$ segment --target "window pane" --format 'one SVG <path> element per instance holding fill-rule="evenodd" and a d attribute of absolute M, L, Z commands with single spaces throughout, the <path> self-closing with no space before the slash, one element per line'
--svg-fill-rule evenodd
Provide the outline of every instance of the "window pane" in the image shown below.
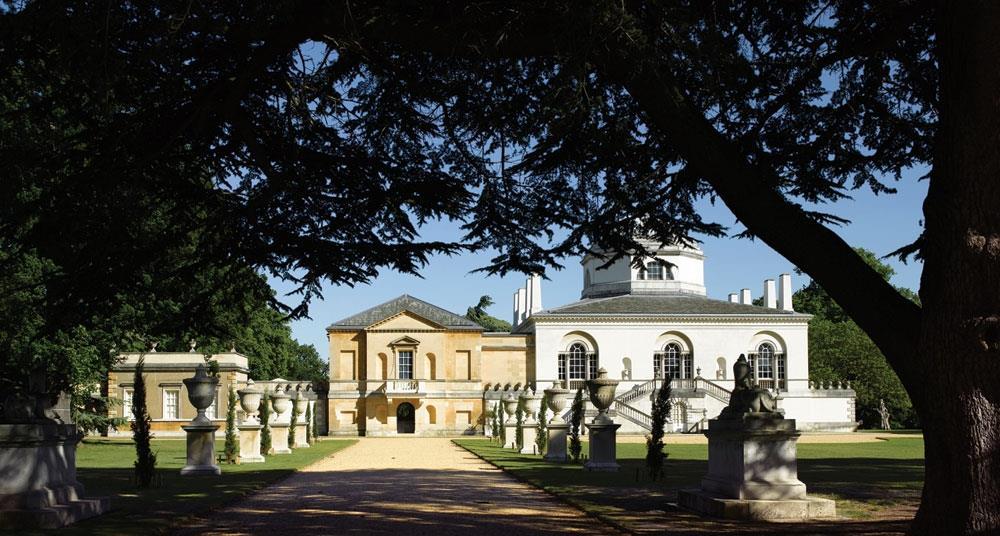
<path fill-rule="evenodd" d="M 681 378 L 681 364 L 680 360 L 681 354 L 681 350 L 679 346 L 673 342 L 665 346 L 664 352 L 666 376 L 669 378 Z"/>
<path fill-rule="evenodd" d="M 134 420 L 132 410 L 133 393 L 131 389 L 123 389 L 123 406 L 122 413 L 123 417 L 129 420 Z"/>
<path fill-rule="evenodd" d="M 763 379 L 774 379 L 774 352 L 773 347 L 769 344 L 765 343 L 758 346 L 758 361 L 757 365 L 758 369 L 758 378 Z"/>
<path fill-rule="evenodd" d="M 398 354 L 398 359 L 399 363 L 398 368 L 398 379 L 413 379 L 413 351 L 400 351 Z"/>
<path fill-rule="evenodd" d="M 565 380 L 566 376 L 567 354 L 565 353 L 560 353 L 558 356 L 558 380 Z"/>
<path fill-rule="evenodd" d="M 179 391 L 175 390 L 164 390 L 164 412 L 163 419 L 175 420 L 178 419 L 178 409 Z"/>
<path fill-rule="evenodd" d="M 647 275 L 647 279 L 652 280 L 658 280 L 662 279 L 663 271 L 663 266 L 657 261 L 652 261 L 647 264 L 646 269 Z"/>
<path fill-rule="evenodd" d="M 582 344 L 576 343 L 569 348 L 569 379 L 586 379 L 587 368 L 586 357 L 586 349 Z"/>

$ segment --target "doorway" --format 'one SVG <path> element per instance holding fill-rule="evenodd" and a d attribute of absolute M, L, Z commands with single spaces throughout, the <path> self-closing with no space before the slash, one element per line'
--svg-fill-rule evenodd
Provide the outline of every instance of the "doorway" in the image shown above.
<path fill-rule="evenodd" d="M 403 403 L 398 405 L 396 419 L 397 417 L 397 433 L 404 434 L 411 434 L 415 432 L 415 413 L 414 406 L 409 403 Z"/>

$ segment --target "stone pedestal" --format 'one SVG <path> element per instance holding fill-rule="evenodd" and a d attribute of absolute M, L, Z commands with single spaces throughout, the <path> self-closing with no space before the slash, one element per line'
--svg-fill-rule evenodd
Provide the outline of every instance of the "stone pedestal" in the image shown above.
<path fill-rule="evenodd" d="M 289 446 L 289 423 L 272 423 L 270 426 L 272 443 L 271 454 L 287 454 L 291 453 Z"/>
<path fill-rule="evenodd" d="M 75 455 L 76 445 L 76 425 L 51 423 L 0 424 L 0 530 L 54 529 L 104 513 L 109 509 L 108 497 L 82 499 L 83 487 L 76 479 Z"/>
<path fill-rule="evenodd" d="M 265 458 L 261 454 L 260 450 L 261 446 L 261 435 L 262 425 L 258 424 L 243 424 L 238 427 L 240 447 L 239 459 L 240 463 L 258 463 L 265 462 Z"/>
<path fill-rule="evenodd" d="M 311 447 L 307 440 L 306 429 L 306 425 L 304 421 L 296 424 L 295 427 L 295 438 L 294 445 L 290 445 L 291 448 L 306 448 Z"/>
<path fill-rule="evenodd" d="M 514 420 L 512 419 L 504 424 L 505 430 L 505 438 L 507 442 L 504 446 L 511 448 L 516 450 L 518 447 L 516 443 L 517 429 L 516 422 L 511 422 Z"/>
<path fill-rule="evenodd" d="M 537 435 L 537 425 L 534 421 L 526 422 L 522 426 L 522 444 L 519 453 L 524 454 L 538 454 L 536 441 Z"/>
<path fill-rule="evenodd" d="M 593 471 L 604 471 L 613 472 L 618 471 L 620 467 L 616 460 L 616 431 L 622 425 L 611 422 L 594 422 L 585 424 L 589 432 L 589 460 L 584 464 L 585 469 Z"/>
<path fill-rule="evenodd" d="M 187 435 L 187 453 L 186 464 L 179 473 L 186 476 L 201 476 L 205 475 L 214 476 L 221 475 L 221 468 L 216 464 L 215 453 L 215 432 L 219 429 L 219 425 L 203 424 L 190 424 L 182 427 Z"/>
<path fill-rule="evenodd" d="M 565 423 L 553 423 L 548 424 L 547 431 L 547 436 L 546 451 L 544 455 L 544 459 L 550 461 L 565 462 L 567 459 L 567 437 L 569 425 Z"/>
<path fill-rule="evenodd" d="M 705 433 L 709 440 L 709 469 L 698 490 L 680 490 L 679 505 L 714 516 L 737 519 L 777 520 L 782 519 L 804 519 L 835 516 L 835 502 L 830 500 L 806 497 L 806 485 L 797 479 L 796 442 L 800 434 L 796 429 L 794 419 L 785 419 L 776 414 L 746 414 L 739 416 L 709 420 L 709 429 Z"/>

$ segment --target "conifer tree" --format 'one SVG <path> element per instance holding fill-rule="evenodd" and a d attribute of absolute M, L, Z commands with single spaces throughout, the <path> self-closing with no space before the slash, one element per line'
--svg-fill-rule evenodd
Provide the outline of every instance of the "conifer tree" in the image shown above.
<path fill-rule="evenodd" d="M 298 422 L 299 416 L 299 412 L 297 406 L 293 400 L 291 418 L 288 436 L 289 448 L 295 448 L 296 444 L 296 429 Z"/>
<path fill-rule="evenodd" d="M 506 425 L 505 427 L 506 419 L 506 413 L 501 408 L 505 407 L 502 403 L 498 403 L 498 407 L 503 411 L 503 417 L 500 418 L 500 442 L 501 446 L 506 446 L 506 439 L 507 441 L 506 432 Z"/>
<path fill-rule="evenodd" d="M 305 415 L 306 429 L 306 440 L 308 444 L 313 444 L 313 433 L 314 429 L 313 418 L 313 414 L 311 408 L 311 404 L 308 404 Z"/>
<path fill-rule="evenodd" d="M 132 406 L 133 421 L 131 426 L 136 450 L 135 473 L 135 480 L 138 488 L 149 488 L 155 474 L 156 456 L 151 450 L 150 439 L 151 441 L 150 425 L 151 421 L 146 407 L 146 391 L 143 373 L 144 367 L 144 356 L 140 355 L 134 372 Z"/>
<path fill-rule="evenodd" d="M 264 457 L 270 455 L 272 446 L 270 427 L 270 416 L 271 412 L 270 407 L 270 399 L 269 394 L 265 392 L 261 402 L 260 417 L 262 426 L 261 433 L 261 453 Z"/>
<path fill-rule="evenodd" d="M 515 412 L 516 425 L 515 432 L 515 448 L 519 449 L 523 448 L 523 436 L 524 412 L 523 399 L 519 397 Z"/>
<path fill-rule="evenodd" d="M 544 394 L 541 402 L 541 406 L 537 415 L 536 436 L 536 441 L 535 439 L 538 454 L 544 454 L 547 443 L 547 414 L 548 408 L 547 406 L 548 394 Z"/>
<path fill-rule="evenodd" d="M 239 450 L 239 444 L 235 420 L 236 416 L 237 396 L 235 389 L 231 385 L 227 401 L 227 410 L 224 453 L 227 463 L 233 464 L 236 463 Z"/>
<path fill-rule="evenodd" d="M 492 418 L 492 435 L 495 440 L 499 440 L 501 431 L 500 432 L 501 420 L 500 413 L 502 410 L 499 402 L 497 402 L 494 408 Z"/>
<path fill-rule="evenodd" d="M 579 462 L 582 450 L 582 444 L 580 438 L 580 430 L 583 417 L 583 391 L 580 387 L 575 396 L 571 408 L 571 423 L 569 435 L 569 449 L 571 457 L 574 462 Z"/>
<path fill-rule="evenodd" d="M 666 378 L 654 399 L 651 412 L 651 434 L 647 436 L 647 445 L 646 466 L 651 479 L 655 480 L 661 477 L 663 472 L 663 465 L 667 455 L 663 450 L 664 446 L 663 440 L 665 424 L 671 408 L 670 400 L 671 392 L 670 378 Z"/>

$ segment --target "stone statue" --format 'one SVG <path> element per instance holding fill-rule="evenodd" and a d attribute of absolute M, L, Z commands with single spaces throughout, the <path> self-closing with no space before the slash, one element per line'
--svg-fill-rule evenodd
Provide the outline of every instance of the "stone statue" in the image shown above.
<path fill-rule="evenodd" d="M 881 422 L 881 428 L 884 430 L 888 430 L 891 428 L 890 423 L 890 414 L 888 409 L 884 402 L 884 399 L 880 399 L 878 412 L 880 416 Z"/>
<path fill-rule="evenodd" d="M 752 380 L 750 364 L 742 353 L 733 366 L 735 386 L 732 392 L 729 404 L 720 414 L 720 418 L 736 418 L 748 414 L 754 416 L 783 417 L 783 411 L 777 408 L 775 397 L 766 389 L 758 388 Z"/>

